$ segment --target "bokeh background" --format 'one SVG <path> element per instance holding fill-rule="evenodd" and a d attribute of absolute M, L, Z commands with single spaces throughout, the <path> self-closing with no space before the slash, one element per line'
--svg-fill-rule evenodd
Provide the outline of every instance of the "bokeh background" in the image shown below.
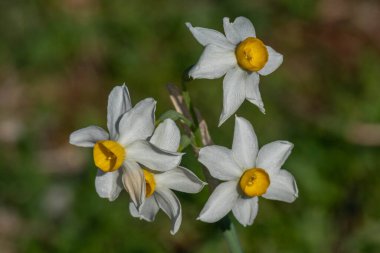
<path fill-rule="evenodd" d="M 2 0 L 0 7 L 0 253 L 34 252 L 91 252 L 228 252 L 226 243 L 216 226 L 195 221 L 209 194 L 207 188 L 197 195 L 179 194 L 183 207 L 183 225 L 176 236 L 169 235 L 170 221 L 162 212 L 152 224 L 132 218 L 128 211 L 128 196 L 124 191 L 114 203 L 99 198 L 94 189 L 95 170 L 89 149 L 81 149 L 68 144 L 68 136 L 74 130 L 90 125 L 106 126 L 106 106 L 108 94 L 114 85 L 127 82 L 134 103 L 146 97 L 158 99 L 157 116 L 172 108 L 165 87 L 167 83 L 179 83 L 183 70 L 197 61 L 202 49 L 184 25 L 188 20 L 194 25 L 222 30 L 222 17 L 245 16 L 252 20 L 261 39 L 284 55 L 284 63 L 275 73 L 261 79 L 261 93 L 268 113 L 264 115 L 246 101 L 237 113 L 253 122 L 261 145 L 283 138 L 294 143 L 296 148 L 284 166 L 297 178 L 300 196 L 294 205 L 262 199 L 255 223 L 249 227 L 236 226 L 245 252 L 380 252 L 380 98 L 380 1 L 331 0 L 209 1 L 148 0 L 144 1 L 100 0 L 38 0 Z M 195 80 L 189 85 L 192 98 L 208 122 L 212 137 L 217 144 L 231 146 L 233 131 L 233 118 L 219 129 L 217 124 L 222 104 L 222 80 Z M 189 151 L 182 163 L 202 177 L 199 166 Z"/>

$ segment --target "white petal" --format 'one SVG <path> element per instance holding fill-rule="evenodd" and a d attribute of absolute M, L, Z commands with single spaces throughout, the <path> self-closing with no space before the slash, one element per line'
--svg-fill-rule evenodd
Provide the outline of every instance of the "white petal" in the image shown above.
<path fill-rule="evenodd" d="M 159 207 L 154 195 L 147 198 L 146 198 L 144 202 L 140 208 L 140 213 L 132 201 L 129 205 L 130 212 L 133 217 L 143 219 L 150 222 L 154 221 L 155 217 L 159 210 Z"/>
<path fill-rule="evenodd" d="M 132 108 L 131 103 L 130 97 L 128 89 L 125 85 L 121 85 L 123 86 L 116 86 L 111 92 L 108 99 L 108 106 L 107 111 L 108 109 L 107 118 L 107 124 L 111 139 L 116 139 L 117 135 L 117 132 L 116 127 L 121 116 Z"/>
<path fill-rule="evenodd" d="M 178 153 L 170 152 L 162 150 L 156 147 L 152 144 L 147 141 L 137 141 L 128 146 L 126 153 L 127 153 L 127 159 L 137 162 L 145 166 L 150 169 L 158 171 L 166 171 L 174 168 L 178 166 L 181 160 L 182 154 Z"/>
<path fill-rule="evenodd" d="M 192 68 L 189 72 L 189 76 L 195 79 L 203 78 L 208 79 L 215 79 L 221 77 L 230 69 L 237 65 L 235 54 L 233 49 L 229 50 L 211 44 L 206 46 L 200 58 L 196 64 Z"/>
<path fill-rule="evenodd" d="M 197 193 L 201 191 L 205 184 L 205 183 L 200 180 L 194 173 L 187 169 L 183 167 L 179 167 L 159 174 L 155 174 L 155 180 L 157 185 L 163 185 L 168 188 L 174 190 L 189 193 Z"/>
<path fill-rule="evenodd" d="M 258 151 L 258 144 L 256 135 L 252 126 L 247 120 L 241 117 L 235 117 L 235 126 L 233 143 L 232 148 L 232 152 L 236 160 L 240 167 L 245 169 L 249 169 L 254 167 Z"/>
<path fill-rule="evenodd" d="M 133 108 L 124 114 L 120 120 L 119 129 L 119 138 L 118 142 L 123 145 L 127 145 L 137 140 L 144 140 L 151 136 L 154 130 L 154 122 L 155 118 L 154 115 L 156 107 L 156 101 L 151 98 L 148 98 L 141 101 Z"/>
<path fill-rule="evenodd" d="M 140 218 L 140 216 L 139 212 L 137 208 L 132 201 L 131 203 L 130 201 L 129 206 L 129 210 L 132 217 L 136 218 Z"/>
<path fill-rule="evenodd" d="M 256 37 L 255 29 L 252 23 L 249 19 L 246 18 L 241 16 L 236 18 L 233 23 L 234 28 L 235 28 L 241 37 L 242 41 L 243 40 L 249 37 Z"/>
<path fill-rule="evenodd" d="M 233 213 L 236 218 L 243 226 L 252 225 L 255 218 L 256 218 L 258 210 L 258 199 L 257 197 L 251 198 L 245 198 L 241 196 L 240 195 L 235 205 L 232 209 Z"/>
<path fill-rule="evenodd" d="M 233 23 L 229 23 L 229 18 L 224 18 L 223 20 L 225 32 L 228 39 L 235 44 L 236 44 L 240 42 L 249 37 L 256 37 L 256 35 L 254 27 L 250 20 L 244 17 L 239 17 L 235 19 Z"/>
<path fill-rule="evenodd" d="M 123 187 L 120 172 L 119 170 L 112 172 L 104 173 L 103 171 L 99 170 L 98 169 L 97 175 L 95 181 L 95 185 L 96 191 L 101 198 L 108 198 L 110 202 L 111 201 L 115 200 L 119 195 Z"/>
<path fill-rule="evenodd" d="M 200 149 L 199 156 L 198 160 L 205 166 L 213 177 L 222 180 L 234 180 L 240 178 L 243 170 L 239 166 L 233 158 L 232 151 L 226 148 L 221 146 L 214 145 L 212 146 L 208 146 Z"/>
<path fill-rule="evenodd" d="M 273 200 L 277 200 L 286 202 L 290 203 L 294 201 L 298 196 L 298 190 L 296 182 L 294 178 L 288 171 L 284 170 L 280 170 L 278 174 L 272 176 L 271 175 L 269 189 L 268 187 L 267 191 L 262 197 Z"/>
<path fill-rule="evenodd" d="M 228 40 L 233 44 L 236 45 L 242 41 L 242 39 L 238 31 L 237 31 L 232 23 L 230 23 L 230 21 L 228 17 L 224 17 L 226 18 L 223 18 L 223 23 L 224 31 Z"/>
<path fill-rule="evenodd" d="M 283 61 L 283 55 L 277 52 L 272 48 L 268 46 L 266 46 L 268 53 L 268 60 L 264 67 L 260 70 L 257 72 L 262 75 L 266 75 L 270 74 L 274 71 L 281 65 Z"/>
<path fill-rule="evenodd" d="M 167 119 L 160 124 L 159 124 L 150 140 L 150 142 L 161 149 L 173 152 L 177 152 L 180 142 L 180 131 L 174 121 L 170 119 Z"/>
<path fill-rule="evenodd" d="M 212 223 L 217 221 L 224 217 L 232 209 L 236 202 L 239 196 L 237 189 L 237 181 L 229 181 L 220 184 L 216 187 L 203 208 L 198 218 L 200 220 L 206 222 Z"/>
<path fill-rule="evenodd" d="M 245 91 L 245 84 L 247 77 L 247 72 L 243 71 L 238 67 L 229 70 L 226 75 L 223 81 L 223 110 L 219 122 L 220 127 L 231 115 L 235 113 L 243 102 L 246 96 Z"/>
<path fill-rule="evenodd" d="M 215 30 L 211 29 L 204 28 L 198 27 L 193 27 L 190 23 L 186 23 L 186 25 L 189 29 L 195 38 L 201 45 L 206 46 L 210 44 L 213 44 L 223 48 L 234 49 L 235 46 L 229 42 L 223 34 Z"/>
<path fill-rule="evenodd" d="M 140 167 L 136 162 L 128 161 L 124 161 L 124 172 L 122 178 L 123 183 L 125 188 L 129 193 L 131 199 L 136 207 L 139 208 L 144 201 L 145 199 L 145 180 L 142 169 Z"/>
<path fill-rule="evenodd" d="M 261 168 L 267 171 L 271 175 L 277 173 L 281 168 L 284 163 L 290 154 L 292 149 L 294 145 L 287 141 L 276 141 L 265 145 L 260 149 L 258 154 L 256 163 L 256 167 Z"/>
<path fill-rule="evenodd" d="M 263 113 L 265 113 L 264 104 L 262 100 L 259 88 L 259 83 L 260 79 L 259 75 L 255 72 L 253 72 L 249 74 L 247 79 L 246 82 L 246 99 L 250 102 L 259 107 L 260 111 Z"/>
<path fill-rule="evenodd" d="M 163 187 L 159 188 L 156 188 L 154 195 L 158 203 L 160 208 L 168 215 L 172 223 L 171 234 L 174 235 L 178 230 L 181 224 L 182 220 L 182 214 L 181 205 L 178 199 L 172 191 Z"/>
<path fill-rule="evenodd" d="M 70 135 L 70 141 L 69 139 L 70 144 L 82 147 L 93 147 L 96 142 L 102 140 L 108 140 L 109 136 L 107 132 L 103 129 L 99 127 L 95 126 L 90 126 L 85 128 L 77 130 Z"/>

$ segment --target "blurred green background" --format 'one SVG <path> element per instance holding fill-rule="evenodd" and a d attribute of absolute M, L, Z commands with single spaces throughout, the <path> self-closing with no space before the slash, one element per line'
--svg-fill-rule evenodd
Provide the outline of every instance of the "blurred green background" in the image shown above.
<path fill-rule="evenodd" d="M 246 252 L 380 252 L 380 98 L 380 1 L 338 0 L 187 1 L 57 0 L 40 1 L 2 0 L 0 7 L 0 253 L 32 252 L 137 252 L 229 252 L 217 227 L 194 220 L 209 196 L 207 188 L 197 195 L 178 194 L 182 202 L 184 215 L 181 229 L 177 235 L 170 236 L 170 220 L 160 212 L 154 224 L 131 218 L 128 209 L 128 196 L 124 191 L 114 203 L 98 198 L 94 188 L 95 170 L 89 149 L 81 149 L 68 144 L 68 136 L 74 130 L 90 125 L 106 126 L 106 106 L 108 94 L 114 85 L 127 83 L 134 103 L 147 96 L 158 100 L 157 116 L 172 108 L 164 84 L 179 82 L 184 69 L 197 61 L 202 49 L 183 24 L 188 21 L 194 25 L 222 30 L 222 17 L 245 16 L 252 20 L 261 39 L 284 55 L 284 63 L 275 73 L 261 79 L 261 92 L 267 111 L 266 116 L 246 101 L 237 113 L 252 121 L 261 145 L 283 138 L 294 143 L 296 148 L 284 166 L 297 178 L 300 196 L 294 205 L 261 199 L 259 213 L 254 224 L 249 227 L 236 226 Z M 192 98 L 207 120 L 212 137 L 217 144 L 231 146 L 233 131 L 233 118 L 218 129 L 217 124 L 222 105 L 222 80 L 195 80 L 189 85 Z M 200 175 L 200 168 L 189 151 L 182 163 Z"/>

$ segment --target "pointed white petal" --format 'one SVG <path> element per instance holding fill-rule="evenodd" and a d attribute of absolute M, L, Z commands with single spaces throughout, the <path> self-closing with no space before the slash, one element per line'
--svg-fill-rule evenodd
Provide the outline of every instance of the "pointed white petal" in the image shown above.
<path fill-rule="evenodd" d="M 190 23 L 186 23 L 186 25 L 189 29 L 195 38 L 201 45 L 206 46 L 210 44 L 213 44 L 217 46 L 229 49 L 234 49 L 235 46 L 229 42 L 223 34 L 215 30 L 211 29 L 204 28 L 198 27 L 193 27 Z"/>
<path fill-rule="evenodd" d="M 269 187 L 266 192 L 262 197 L 273 200 L 277 200 L 286 202 L 290 203 L 294 201 L 298 196 L 298 188 L 296 182 L 294 178 L 288 171 L 284 170 L 280 170 L 277 174 L 270 177 L 270 183 Z"/>
<path fill-rule="evenodd" d="M 229 18 L 224 18 L 223 20 L 225 32 L 228 39 L 235 44 L 236 44 L 244 40 L 249 37 L 256 37 L 256 35 L 254 27 L 250 20 L 244 17 L 239 17 L 235 19 L 233 23 L 230 23 Z"/>
<path fill-rule="evenodd" d="M 161 149 L 173 152 L 177 152 L 180 142 L 180 138 L 181 138 L 179 129 L 178 128 L 174 121 L 170 119 L 166 119 L 166 120 L 159 124 L 150 140 L 150 142 Z"/>
<path fill-rule="evenodd" d="M 258 154 L 256 163 L 256 167 L 261 168 L 267 171 L 269 175 L 276 174 L 281 168 L 290 154 L 292 149 L 294 145 L 287 141 L 276 141 L 265 145 L 260 149 Z"/>
<path fill-rule="evenodd" d="M 240 167 L 245 169 L 249 169 L 254 167 L 258 151 L 258 143 L 256 135 L 252 126 L 247 120 L 241 117 L 235 117 L 235 126 L 233 143 L 232 148 L 232 152 L 236 161 L 240 166 Z"/>
<path fill-rule="evenodd" d="M 224 31 L 228 40 L 233 44 L 236 45 L 242 41 L 242 38 L 239 33 L 235 28 L 232 22 L 231 24 L 230 21 L 228 17 L 224 17 L 226 18 L 223 18 L 223 23 Z"/>
<path fill-rule="evenodd" d="M 237 65 L 235 54 L 233 49 L 230 50 L 223 48 L 211 44 L 206 46 L 200 58 L 196 64 L 192 68 L 189 72 L 189 76 L 195 79 L 205 78 L 206 79 L 215 79 L 221 77 L 230 69 Z"/>
<path fill-rule="evenodd" d="M 101 198 L 107 198 L 110 200 L 108 201 L 113 201 L 118 197 L 120 193 L 123 188 L 120 172 L 120 170 L 119 170 L 112 172 L 104 173 L 103 171 L 99 170 L 98 169 L 97 175 L 95 181 L 95 185 L 96 191 Z"/>
<path fill-rule="evenodd" d="M 152 144 L 147 141 L 136 141 L 128 146 L 126 152 L 127 156 L 127 160 L 131 160 L 139 163 L 145 166 L 150 169 L 158 171 L 166 171 L 174 168 L 178 166 L 180 162 L 182 157 L 182 153 L 177 153 L 165 151 L 158 148 Z"/>
<path fill-rule="evenodd" d="M 103 129 L 99 127 L 95 126 L 91 126 L 77 130 L 70 135 L 70 141 L 69 139 L 70 144 L 75 145 L 81 147 L 93 147 L 96 142 L 102 140 L 108 140 L 109 136 L 107 132 Z"/>
<path fill-rule="evenodd" d="M 190 193 L 197 193 L 201 191 L 205 184 L 205 183 L 200 180 L 194 173 L 187 169 L 183 167 L 177 167 L 177 168 L 170 170 L 160 174 L 155 174 L 155 180 L 157 185 L 162 185 L 170 189 L 183 192 Z"/>
<path fill-rule="evenodd" d="M 140 218 L 140 216 L 139 212 L 137 208 L 132 201 L 131 203 L 130 201 L 129 206 L 129 210 L 132 217 L 136 218 Z"/>
<path fill-rule="evenodd" d="M 156 101 L 151 98 L 148 98 L 141 101 L 133 108 L 127 112 L 121 117 L 119 127 L 119 138 L 118 142 L 123 145 L 127 145 L 137 140 L 144 140 L 151 136 L 153 132 L 154 128 L 154 121 L 155 119 L 154 115 L 156 107 Z"/>
<path fill-rule="evenodd" d="M 182 220 L 182 214 L 181 205 L 178 199 L 172 191 L 163 187 L 159 187 L 161 188 L 156 188 L 154 195 L 160 208 L 168 215 L 172 223 L 171 234 L 174 235 L 178 230 L 181 224 Z"/>
<path fill-rule="evenodd" d="M 234 159 L 232 153 L 232 151 L 226 148 L 221 146 L 213 145 L 214 146 L 209 146 L 202 148 L 199 152 L 199 156 L 198 160 L 205 166 L 213 177 L 222 180 L 234 180 L 240 178 L 244 168 L 240 168 Z"/>
<path fill-rule="evenodd" d="M 237 181 L 229 181 L 220 184 L 216 187 L 203 208 L 198 218 L 200 220 L 205 222 L 212 223 L 218 221 L 230 212 L 233 207 L 238 199 L 239 195 L 237 191 Z"/>
<path fill-rule="evenodd" d="M 107 118 L 107 124 L 111 139 L 116 139 L 117 135 L 117 132 L 116 127 L 121 116 L 132 108 L 131 103 L 131 101 L 129 93 L 127 86 L 123 85 L 121 86 L 116 86 L 111 92 L 108 99 L 108 106 L 107 111 L 108 109 Z"/>
<path fill-rule="evenodd" d="M 136 162 L 130 161 L 124 161 L 124 172 L 122 176 L 122 180 L 125 188 L 129 193 L 131 199 L 136 207 L 139 208 L 144 201 L 146 192 L 145 191 L 145 180 L 142 169 L 140 167 Z"/>
<path fill-rule="evenodd" d="M 238 67 L 229 70 L 226 75 L 223 81 L 223 110 L 219 122 L 220 127 L 231 115 L 235 113 L 243 102 L 246 96 L 245 91 L 245 84 L 248 74 L 244 71 Z"/>
<path fill-rule="evenodd" d="M 235 205 L 232 210 L 235 217 L 243 226 L 252 225 L 255 218 L 256 218 L 258 210 L 258 197 L 250 198 L 245 198 L 241 196 L 240 195 Z"/>
<path fill-rule="evenodd" d="M 274 71 L 281 65 L 283 61 L 283 55 L 277 52 L 272 48 L 268 46 L 266 46 L 268 53 L 268 60 L 264 67 L 260 70 L 257 72 L 261 75 L 265 75 L 263 76 L 270 74 Z"/>
<path fill-rule="evenodd" d="M 129 205 L 130 212 L 133 217 L 143 219 L 150 222 L 154 221 L 155 217 L 159 210 L 159 207 L 157 202 L 154 196 L 153 196 L 146 198 L 144 202 L 140 208 L 140 213 L 132 201 Z"/>
<path fill-rule="evenodd" d="M 259 88 L 259 83 L 260 79 L 259 75 L 255 72 L 253 72 L 249 74 L 247 79 L 246 82 L 246 99 L 250 102 L 259 107 L 260 111 L 263 113 L 265 113 L 264 104 L 262 100 Z"/>
<path fill-rule="evenodd" d="M 237 17 L 232 24 L 236 31 L 237 31 L 241 38 L 241 40 L 243 40 L 249 37 L 256 37 L 255 29 L 252 23 L 249 19 L 246 18 L 241 16 L 242 17 Z"/>

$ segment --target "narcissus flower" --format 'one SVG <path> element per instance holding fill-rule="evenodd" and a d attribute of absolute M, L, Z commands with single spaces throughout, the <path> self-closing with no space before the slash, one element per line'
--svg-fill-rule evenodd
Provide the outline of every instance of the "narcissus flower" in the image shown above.
<path fill-rule="evenodd" d="M 146 196 L 145 201 L 139 209 L 136 207 L 134 203 L 130 203 L 130 211 L 132 216 L 149 221 L 153 221 L 160 208 L 168 215 L 172 222 L 171 234 L 175 234 L 181 225 L 182 217 L 181 205 L 173 190 L 189 193 L 197 193 L 202 190 L 205 184 L 191 171 L 183 167 L 179 166 L 173 169 L 163 172 L 156 171 L 156 167 L 146 167 L 140 170 L 143 172 L 145 180 L 145 192 Z M 167 119 L 158 126 L 150 140 L 151 143 L 163 150 L 171 152 L 176 152 L 178 149 L 180 141 L 180 133 L 178 128 L 172 119 Z"/>
<path fill-rule="evenodd" d="M 77 146 L 84 147 L 93 147 L 93 156 L 95 164 L 98 168 L 98 171 L 95 182 L 96 191 L 101 198 L 108 198 L 111 202 L 117 198 L 123 187 L 123 182 L 132 199 L 137 206 L 141 205 L 145 198 L 144 185 L 144 176 L 137 163 L 156 168 L 157 170 L 164 171 L 174 168 L 180 163 L 181 158 L 181 154 L 177 153 L 164 151 L 156 147 L 146 140 L 151 136 L 154 130 L 154 116 L 156 101 L 151 98 L 144 99 L 132 107 L 127 87 L 124 85 L 115 87 L 109 95 L 108 104 L 107 125 L 109 133 L 97 126 L 90 126 L 73 132 L 70 136 L 70 143 Z"/>
<path fill-rule="evenodd" d="M 261 40 L 257 38 L 254 27 L 250 21 L 244 17 L 237 17 L 234 22 L 230 23 L 229 18 L 224 18 L 223 21 L 225 36 L 216 30 L 198 27 L 194 27 L 189 23 L 186 24 L 197 41 L 205 47 L 202 55 L 197 63 L 189 72 L 190 77 L 197 79 L 201 78 L 212 79 L 220 78 L 225 75 L 223 82 L 223 110 L 219 121 L 219 125 L 223 124 L 230 116 L 236 112 L 245 99 L 254 104 L 264 113 L 265 111 L 261 96 L 259 89 L 259 75 L 267 75 L 271 73 L 279 67 L 283 60 L 283 56 L 270 47 L 265 45 Z"/>
<path fill-rule="evenodd" d="M 219 146 L 214 145 L 205 147 L 200 150 L 199 157 L 199 161 L 206 166 L 212 176 L 223 181 L 215 189 L 209 198 L 198 218 L 205 222 L 215 222 L 219 220 L 232 210 L 233 213 L 237 220 L 244 226 L 252 224 L 258 212 L 258 197 L 262 196 L 263 198 L 288 202 L 293 202 L 298 196 L 298 189 L 294 178 L 288 171 L 281 169 L 282 166 L 291 152 L 294 145 L 286 141 L 276 141 L 265 145 L 259 150 L 256 136 L 251 124 L 245 119 L 240 117 L 236 117 L 235 124 L 235 129 L 232 150 Z"/>

